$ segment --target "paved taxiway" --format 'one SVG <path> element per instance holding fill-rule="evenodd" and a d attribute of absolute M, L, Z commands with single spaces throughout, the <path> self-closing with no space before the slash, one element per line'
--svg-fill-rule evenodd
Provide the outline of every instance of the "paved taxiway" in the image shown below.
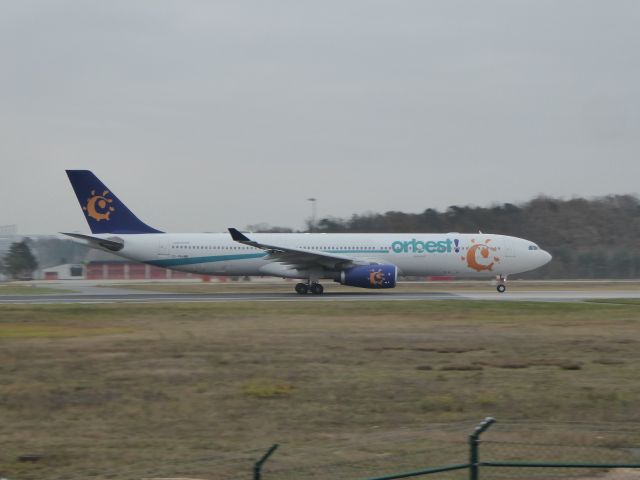
<path fill-rule="evenodd" d="M 81 293 L 38 295 L 0 295 L 0 304 L 82 304 L 105 303 L 164 303 L 185 302 L 189 303 L 210 302 L 285 301 L 393 301 L 428 300 L 484 300 L 562 302 L 577 302 L 586 300 L 631 298 L 640 299 L 640 291 L 611 291 L 601 290 L 579 291 L 566 290 L 544 291 L 520 291 L 501 294 L 494 292 L 416 292 L 406 293 L 389 291 L 379 292 L 329 292 L 322 295 L 311 295 L 301 296 L 294 293 L 218 293 L 196 294 L 161 293 L 147 292 L 143 293 L 121 289 L 88 289 Z"/>

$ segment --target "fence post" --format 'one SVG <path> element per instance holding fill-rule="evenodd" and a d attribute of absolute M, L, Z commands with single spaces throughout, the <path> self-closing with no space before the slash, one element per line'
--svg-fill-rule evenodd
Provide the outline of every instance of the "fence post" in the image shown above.
<path fill-rule="evenodd" d="M 274 444 L 263 456 L 263 457 L 254 464 L 254 480 L 261 480 L 261 470 L 263 465 L 279 446 L 279 444 Z"/>
<path fill-rule="evenodd" d="M 492 417 L 486 417 L 475 429 L 473 433 L 469 436 L 470 458 L 470 480 L 479 480 L 479 447 L 481 434 L 497 421 Z"/>

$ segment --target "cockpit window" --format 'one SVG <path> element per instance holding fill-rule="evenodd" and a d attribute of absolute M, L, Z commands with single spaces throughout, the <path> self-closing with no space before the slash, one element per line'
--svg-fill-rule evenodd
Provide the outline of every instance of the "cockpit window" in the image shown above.
<path fill-rule="evenodd" d="M 537 250 L 540 248 L 536 245 L 531 245 L 527 248 L 530 250 Z"/>

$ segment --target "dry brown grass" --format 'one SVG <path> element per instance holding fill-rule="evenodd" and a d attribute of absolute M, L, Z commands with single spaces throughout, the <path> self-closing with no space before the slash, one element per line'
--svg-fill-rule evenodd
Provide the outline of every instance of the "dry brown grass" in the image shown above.
<path fill-rule="evenodd" d="M 47 287 L 23 282 L 0 282 L 0 296 L 5 295 L 46 295 L 68 293 L 74 293 L 73 290 Z"/>
<path fill-rule="evenodd" d="M 439 448 L 437 456 L 415 456 L 415 461 L 430 464 L 465 459 L 464 440 L 471 425 L 486 415 L 530 421 L 640 422 L 636 399 L 640 396 L 637 374 L 640 364 L 637 305 L 460 302 L 256 303 L 149 305 L 0 306 L 0 439 L 0 477 L 27 479 L 141 478 L 145 477 L 248 478 L 252 462 L 274 441 L 285 444 L 269 464 L 277 471 L 266 478 L 361 478 L 378 473 L 382 464 L 392 471 L 404 469 L 397 458 L 430 448 Z M 330 477 L 313 476 L 300 466 L 307 463 L 340 465 Z M 461 428 L 434 430 L 426 435 L 422 428 L 433 423 L 460 424 Z M 17 456 L 27 453 L 43 453 L 44 459 L 36 463 L 17 462 Z M 512 438 L 532 438 L 524 428 Z M 639 440 L 631 434 L 625 434 L 624 441 Z M 363 460 L 358 470 L 350 464 Z"/>

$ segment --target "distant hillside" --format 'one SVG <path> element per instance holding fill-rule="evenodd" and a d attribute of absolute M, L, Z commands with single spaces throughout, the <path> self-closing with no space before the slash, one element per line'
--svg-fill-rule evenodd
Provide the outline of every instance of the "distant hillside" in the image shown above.
<path fill-rule="evenodd" d="M 553 261 L 545 267 L 522 277 L 531 278 L 640 278 L 640 199 L 630 195 L 613 195 L 594 199 L 577 199 L 565 200 L 546 197 L 538 197 L 526 203 L 517 205 L 507 203 L 490 207 L 451 206 L 444 212 L 428 209 L 421 213 L 414 214 L 391 211 L 383 214 L 354 215 L 349 219 L 326 218 L 319 221 L 315 230 L 319 232 L 425 232 L 472 232 L 481 231 L 522 237 L 534 241 L 554 255 Z"/>

